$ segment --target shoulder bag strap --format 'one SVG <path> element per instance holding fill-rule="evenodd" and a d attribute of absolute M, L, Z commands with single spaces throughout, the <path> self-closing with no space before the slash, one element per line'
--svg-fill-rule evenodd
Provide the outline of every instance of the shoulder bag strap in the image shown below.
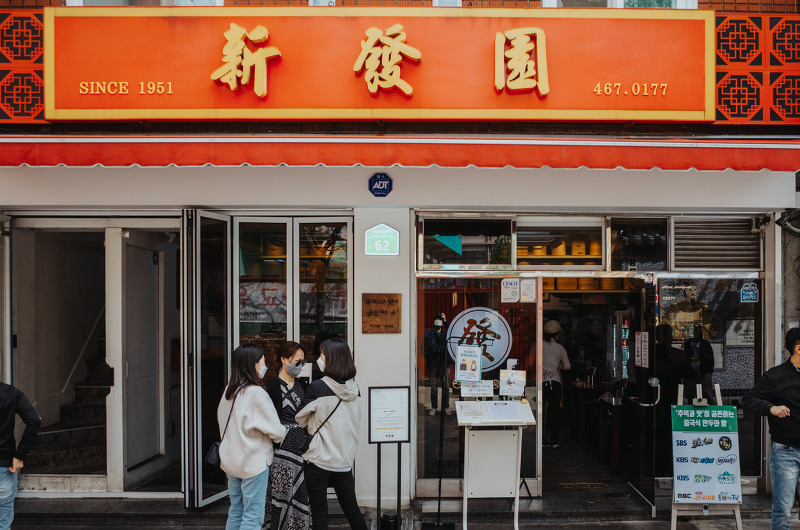
<path fill-rule="evenodd" d="M 225 434 L 226 434 L 232 413 L 233 407 L 235 405 L 236 397 L 237 399 L 239 392 L 247 385 L 241 385 L 237 390 L 234 396 L 230 412 L 229 410 L 229 415 L 227 420 L 226 423 L 221 440 L 224 439 Z"/>
<path fill-rule="evenodd" d="M 321 429 L 328 420 L 336 410 L 342 402 L 341 398 L 340 397 L 339 401 L 336 406 L 333 410 L 318 428 L 312 436 L 315 436 Z"/>

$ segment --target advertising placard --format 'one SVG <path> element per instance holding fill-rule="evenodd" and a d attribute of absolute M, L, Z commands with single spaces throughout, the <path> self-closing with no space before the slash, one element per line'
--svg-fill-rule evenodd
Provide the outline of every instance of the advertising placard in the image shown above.
<path fill-rule="evenodd" d="M 460 390 L 461 397 L 493 397 L 493 385 L 492 381 L 486 380 L 482 380 L 477 382 L 462 382 Z"/>
<path fill-rule="evenodd" d="M 462 382 L 477 382 L 481 380 L 481 348 L 478 346 L 460 345 L 457 347 L 456 366 L 456 375 L 455 380 Z"/>
<path fill-rule="evenodd" d="M 514 303 L 520 301 L 520 280 L 517 278 L 503 278 L 501 281 L 501 303 Z"/>
<path fill-rule="evenodd" d="M 741 503 L 741 489 L 737 416 L 735 407 L 718 406 L 698 407 L 679 405 L 672 405 L 672 412 L 674 491 L 674 501 L 678 503 Z"/>
<path fill-rule="evenodd" d="M 397 386 L 399 387 L 369 387 L 369 444 L 386 442 L 397 443 L 406 443 L 410 441 L 410 387 Z"/>

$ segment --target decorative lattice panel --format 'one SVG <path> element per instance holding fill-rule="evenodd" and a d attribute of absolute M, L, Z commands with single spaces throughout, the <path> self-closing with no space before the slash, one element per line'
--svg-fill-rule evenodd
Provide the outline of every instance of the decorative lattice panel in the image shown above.
<path fill-rule="evenodd" d="M 718 14 L 716 21 L 716 118 L 718 122 L 792 124 L 800 123 L 800 15 L 748 15 Z"/>
<path fill-rule="evenodd" d="M 0 122 L 33 123 L 44 121 L 43 45 L 43 14 L 41 10 L 31 11 L 25 10 L 0 11 Z"/>

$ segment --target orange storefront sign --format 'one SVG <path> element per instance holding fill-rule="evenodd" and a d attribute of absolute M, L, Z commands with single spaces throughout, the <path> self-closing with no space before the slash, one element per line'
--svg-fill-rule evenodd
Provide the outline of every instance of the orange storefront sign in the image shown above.
<path fill-rule="evenodd" d="M 713 11 L 635 10 L 263 7 L 255 8 L 45 8 L 45 114 L 49 120 L 203 119 L 582 120 L 650 120 L 709 121 L 714 119 L 714 52 Z"/>

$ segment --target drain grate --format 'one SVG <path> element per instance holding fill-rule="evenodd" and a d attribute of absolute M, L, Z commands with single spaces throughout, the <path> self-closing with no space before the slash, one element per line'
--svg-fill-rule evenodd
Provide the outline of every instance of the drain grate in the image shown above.
<path fill-rule="evenodd" d="M 597 489 L 608 488 L 607 484 L 598 482 L 583 482 L 579 483 L 560 483 L 559 486 L 565 489 Z"/>

